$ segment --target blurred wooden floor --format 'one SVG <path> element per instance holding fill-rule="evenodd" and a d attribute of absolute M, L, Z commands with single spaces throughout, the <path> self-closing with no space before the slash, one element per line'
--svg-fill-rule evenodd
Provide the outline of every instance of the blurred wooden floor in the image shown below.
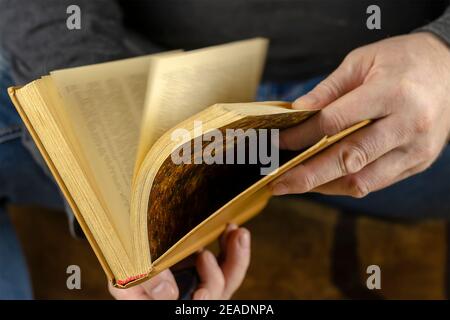
<path fill-rule="evenodd" d="M 397 223 L 363 217 L 357 218 L 320 205 L 302 200 L 284 199 L 271 200 L 265 211 L 246 225 L 252 232 L 252 262 L 247 278 L 235 297 L 243 299 L 356 299 L 360 298 L 379 299 L 447 299 L 449 287 L 448 245 L 447 226 L 445 222 L 435 221 L 416 223 Z M 106 279 L 94 255 L 86 241 L 73 239 L 69 233 L 65 213 L 35 208 L 15 208 L 9 210 L 27 258 L 34 287 L 35 299 L 110 299 L 106 286 Z M 82 290 L 68 290 L 66 286 L 66 267 L 72 264 L 80 265 L 82 272 Z M 367 265 L 378 264 L 382 271 L 381 290 L 370 291 L 365 286 Z"/>

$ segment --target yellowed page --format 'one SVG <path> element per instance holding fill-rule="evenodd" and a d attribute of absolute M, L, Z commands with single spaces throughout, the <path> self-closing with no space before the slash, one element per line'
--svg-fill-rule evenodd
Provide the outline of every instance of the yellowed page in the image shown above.
<path fill-rule="evenodd" d="M 254 101 L 258 84 L 263 70 L 268 43 L 266 39 L 259 38 L 242 41 L 187 52 L 181 55 L 156 58 L 151 61 L 151 70 L 149 74 L 148 87 L 136 165 L 138 169 L 153 143 L 172 127 L 209 106 L 217 103 Z"/>
<path fill-rule="evenodd" d="M 61 70 L 52 72 L 51 77 L 65 103 L 60 107 L 65 109 L 67 118 L 71 119 L 73 130 L 88 164 L 98 190 L 101 194 L 112 222 L 128 252 L 131 252 L 131 232 L 129 220 L 131 182 L 145 95 L 148 72 L 151 56 L 141 57 L 89 66 Z"/>
<path fill-rule="evenodd" d="M 103 206 L 99 203 L 98 198 L 89 181 L 70 144 L 65 137 L 66 128 L 61 126 L 60 120 L 52 116 L 54 108 L 49 105 L 46 94 L 42 95 L 45 88 L 41 80 L 37 80 L 16 91 L 10 91 L 17 109 L 48 165 L 66 198 L 80 222 L 81 225 L 106 271 L 109 277 L 113 274 L 114 278 L 122 279 L 129 274 L 135 274 L 134 267 L 114 228 L 105 214 Z M 99 247 L 102 254 L 99 254 Z M 108 266 L 104 266 L 106 261 Z"/>

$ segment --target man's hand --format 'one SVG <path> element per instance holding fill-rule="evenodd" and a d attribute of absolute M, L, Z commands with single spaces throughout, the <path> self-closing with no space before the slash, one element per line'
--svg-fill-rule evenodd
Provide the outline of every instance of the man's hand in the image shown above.
<path fill-rule="evenodd" d="M 200 279 L 200 284 L 194 293 L 192 298 L 196 300 L 215 299 L 229 299 L 234 292 L 239 288 L 245 276 L 250 260 L 250 234 L 248 230 L 244 228 L 239 228 L 235 225 L 229 225 L 227 229 L 221 237 L 220 241 L 221 253 L 221 258 L 219 262 L 214 255 L 208 250 L 204 250 L 197 255 L 196 266 Z M 110 293 L 117 299 L 138 300 L 173 300 L 178 299 L 179 291 L 174 278 L 170 270 L 165 270 L 149 280 L 139 285 L 126 289 L 118 289 L 113 287 L 109 284 Z"/>
<path fill-rule="evenodd" d="M 388 39 L 357 49 L 350 53 L 336 70 L 309 93 L 295 101 L 292 108 L 301 109 L 322 109 L 322 111 L 303 124 L 282 132 L 280 136 L 280 148 L 296 150 L 306 147 L 326 135 L 330 136 L 363 120 L 374 119 L 372 123 L 347 137 L 306 162 L 290 170 L 271 184 L 273 194 L 302 193 L 310 191 L 338 195 L 350 195 L 358 198 L 366 196 L 370 192 L 381 189 L 426 169 L 435 161 L 449 138 L 450 120 L 450 49 L 434 35 L 427 33 L 418 33 Z"/>

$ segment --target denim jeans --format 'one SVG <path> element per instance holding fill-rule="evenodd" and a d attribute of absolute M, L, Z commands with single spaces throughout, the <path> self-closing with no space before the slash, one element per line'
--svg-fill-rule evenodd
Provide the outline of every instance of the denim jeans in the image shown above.
<path fill-rule="evenodd" d="M 34 204 L 48 207 L 65 209 L 65 203 L 58 190 L 23 128 L 21 120 L 11 103 L 6 90 L 12 83 L 8 70 L 8 66 L 0 54 L 0 299 L 32 299 L 32 291 L 24 257 L 12 226 L 6 211 L 6 205 L 11 204 Z M 383 190 L 372 194 L 362 199 L 355 199 L 347 197 L 328 197 L 317 195 L 308 195 L 307 197 L 335 206 L 376 216 L 411 218 L 439 217 L 444 218 L 450 217 L 450 150 L 447 146 L 438 160 L 429 170 Z M 258 93 L 258 100 L 280 100 L 291 101 L 312 89 L 323 77 L 319 77 L 303 82 L 282 84 L 272 83 L 263 83 L 260 87 Z M 189 278 L 186 282 L 192 282 Z"/>

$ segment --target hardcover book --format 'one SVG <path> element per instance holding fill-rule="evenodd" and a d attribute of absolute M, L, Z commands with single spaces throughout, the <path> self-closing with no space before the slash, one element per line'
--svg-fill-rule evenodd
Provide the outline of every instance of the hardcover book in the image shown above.
<path fill-rule="evenodd" d="M 268 163 L 261 160 L 238 163 L 238 151 L 252 148 L 247 135 L 248 130 L 280 130 L 297 125 L 315 113 L 311 111 L 293 110 L 287 102 L 254 102 L 257 89 L 262 75 L 268 43 L 266 39 L 257 38 L 186 52 L 180 50 L 86 66 L 54 71 L 22 87 L 9 88 L 9 93 L 19 113 L 81 226 L 109 279 L 118 287 L 129 287 L 144 280 L 173 265 L 212 241 L 223 231 L 228 223 L 242 224 L 263 209 L 271 195 L 267 184 L 283 173 L 365 124 L 361 123 L 331 137 L 326 137 L 302 152 L 280 152 L 276 168 L 268 169 Z M 265 151 L 279 152 L 270 140 Z M 218 161 L 205 161 L 205 153 L 211 158 Z M 231 129 L 234 135 L 228 135 Z"/>

